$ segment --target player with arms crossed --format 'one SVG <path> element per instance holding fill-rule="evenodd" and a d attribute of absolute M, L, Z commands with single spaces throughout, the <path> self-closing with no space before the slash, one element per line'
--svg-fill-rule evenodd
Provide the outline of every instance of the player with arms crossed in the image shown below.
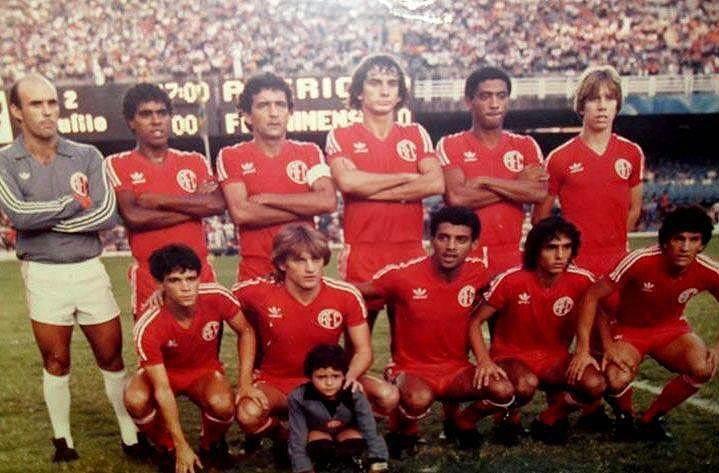
<path fill-rule="evenodd" d="M 388 414 L 396 405 L 398 393 L 390 384 L 364 374 L 372 364 L 372 351 L 365 307 L 360 292 L 352 285 L 323 276 L 324 267 L 329 262 L 331 254 L 327 240 L 319 231 L 302 224 L 288 224 L 275 237 L 272 249 L 272 261 L 277 273 L 266 278 L 257 278 L 239 283 L 232 289 L 244 309 L 255 323 L 261 352 L 261 359 L 257 367 L 256 384 L 265 394 L 269 402 L 265 406 L 250 398 L 240 398 L 237 415 L 240 425 L 250 436 L 250 447 L 255 448 L 258 437 L 274 430 L 275 440 L 274 449 L 277 461 L 283 461 L 287 454 L 286 433 L 278 425 L 278 418 L 287 415 L 287 397 L 292 390 L 307 381 L 303 368 L 304 358 L 314 346 L 324 343 L 336 344 L 344 333 L 355 349 L 346 374 L 345 387 L 356 389 L 361 385 L 376 409 Z"/>
<path fill-rule="evenodd" d="M 444 186 L 440 165 L 434 154 L 431 139 L 420 124 L 399 125 L 395 120 L 396 111 L 409 99 L 404 72 L 394 58 L 386 55 L 374 55 L 364 59 L 353 73 L 349 90 L 349 106 L 362 111 L 363 121 L 347 127 L 334 129 L 328 134 L 326 148 L 332 175 L 343 195 L 344 203 L 344 227 L 345 245 L 339 257 L 338 268 L 342 277 L 351 282 L 366 282 L 380 269 L 390 263 L 426 255 L 422 245 L 423 210 L 421 201 L 424 197 L 444 193 Z M 371 327 L 383 303 L 373 300 L 369 305 L 370 311 L 369 323 Z"/>
<path fill-rule="evenodd" d="M 571 357 L 568 349 L 574 338 L 578 303 L 594 281 L 592 273 L 570 264 L 579 252 L 580 234 L 574 225 L 560 217 L 550 217 L 537 223 L 529 233 L 526 240 L 522 266 L 509 269 L 495 278 L 486 292 L 473 323 L 471 335 L 477 353 L 478 381 L 483 385 L 498 377 L 510 379 L 514 387 L 516 400 L 510 412 L 496 428 L 497 441 L 507 444 L 516 444 L 522 431 L 519 408 L 531 400 L 538 386 L 547 391 L 548 407 L 532 423 L 532 436 L 544 442 L 561 444 L 567 441 L 568 428 L 567 417 L 583 403 L 599 400 L 607 387 L 599 367 L 587 368 L 580 377 L 568 375 Z M 480 328 L 484 320 L 490 320 L 491 348 L 487 353 Z"/>
<path fill-rule="evenodd" d="M 445 201 L 450 205 L 460 205 L 473 208 L 482 223 L 483 231 L 478 245 L 472 256 L 483 258 L 487 264 L 490 274 L 494 275 L 521 263 L 520 243 L 524 218 L 524 204 L 543 203 L 547 194 L 547 174 L 542 167 L 542 152 L 533 138 L 504 131 L 503 123 L 507 113 L 511 86 L 510 77 L 503 71 L 492 66 L 473 71 L 465 82 L 465 102 L 472 115 L 472 129 L 444 137 L 437 143 L 437 151 L 443 167 L 446 186 Z"/>
<path fill-rule="evenodd" d="M 286 139 L 287 125 L 293 110 L 292 92 L 286 82 L 278 76 L 268 72 L 249 78 L 239 99 L 239 108 L 252 134 L 252 140 L 221 149 L 217 161 L 217 170 L 231 218 L 239 228 L 241 260 L 238 267 L 237 282 L 269 274 L 273 269 L 270 257 L 273 238 L 285 223 L 302 222 L 313 226 L 313 216 L 334 211 L 336 207 L 336 190 L 321 150 L 314 144 Z"/>
<path fill-rule="evenodd" d="M 254 331 L 243 315 L 236 300 L 228 290 L 215 283 L 200 283 L 201 261 L 191 248 L 181 245 L 168 245 L 152 252 L 149 261 L 151 273 L 162 287 L 163 306 L 149 309 L 136 322 L 133 333 L 141 369 L 128 381 L 125 393 L 125 403 L 135 422 L 161 452 L 160 463 L 161 469 L 178 473 L 194 472 L 196 466 L 231 468 L 234 463 L 223 436 L 234 420 L 234 404 L 232 388 L 218 357 L 221 325 L 225 322 L 238 334 L 238 360 L 239 366 L 238 397 L 255 399 L 259 402 L 267 402 L 263 394 L 252 386 L 252 369 L 255 355 L 256 341 Z M 189 445 L 181 427 L 176 399 L 177 393 L 186 395 L 202 409 L 202 431 L 199 459 Z"/>
<path fill-rule="evenodd" d="M 137 142 L 136 149 L 108 157 L 106 164 L 117 198 L 119 212 L 129 232 L 129 241 L 134 259 L 129 271 L 133 316 L 139 318 L 144 304 L 157 288 L 157 282 L 149 272 L 149 256 L 155 249 L 171 243 L 188 245 L 203 261 L 201 282 L 213 282 L 215 278 L 211 265 L 207 261 L 207 247 L 201 218 L 224 212 L 224 201 L 206 159 L 198 153 L 178 151 L 169 147 L 172 106 L 169 95 L 154 84 L 141 83 L 132 87 L 126 92 L 123 102 L 123 115 Z"/>
<path fill-rule="evenodd" d="M 598 303 L 615 293 L 619 293 L 619 303 L 616 313 L 616 322 L 610 326 L 611 331 L 602 330 L 605 353 L 601 364 L 607 376 L 609 392 L 620 393 L 627 388 L 635 377 L 641 361 L 647 354 L 678 376 L 671 379 L 637 423 L 641 437 L 652 440 L 662 440 L 669 437 L 663 426 L 663 416 L 692 395 L 715 374 L 719 361 L 719 341 L 710 350 L 692 330 L 683 313 L 689 300 L 697 294 L 706 290 L 719 300 L 719 265 L 701 253 L 710 240 L 713 227 L 710 217 L 700 207 L 680 207 L 666 216 L 659 231 L 658 239 L 659 245 L 634 251 L 622 260 L 613 271 L 590 288 L 580 306 L 576 353 L 570 367 L 570 374 L 575 378 L 581 376 L 585 368 L 594 369 L 599 366 L 589 353 L 589 337 Z M 631 405 L 627 405 L 626 415 L 631 416 Z"/>
<path fill-rule="evenodd" d="M 513 400 L 512 384 L 505 378 L 497 378 L 484 385 L 475 383 L 475 366 L 468 360 L 471 315 L 476 291 L 488 283 L 489 277 L 483 260 L 467 256 L 477 246 L 480 235 L 480 221 L 471 209 L 463 207 L 445 207 L 432 214 L 430 224 L 432 255 L 388 265 L 377 273 L 372 280 L 358 285 L 365 296 L 381 296 L 396 308 L 396 313 L 391 335 L 392 362 L 385 370 L 386 378 L 398 386 L 401 395 L 398 407 L 392 416 L 387 441 L 392 457 L 399 458 L 403 450 L 413 451 L 418 439 L 417 421 L 428 413 L 435 399 L 443 400 L 445 408 L 445 432 L 455 437 L 461 448 L 476 448 L 482 440 L 475 426 L 478 420 L 485 415 L 505 409 Z M 460 412 L 458 402 L 473 401 L 471 405 Z"/>
<path fill-rule="evenodd" d="M 66 140 L 58 135 L 57 126 L 60 112 L 56 88 L 45 78 L 33 73 L 17 81 L 10 90 L 10 112 L 21 128 L 21 135 L 11 144 L 0 151 L 0 206 L 17 230 L 17 255 L 20 260 L 33 332 L 43 360 L 43 392 L 54 434 L 54 462 L 77 460 L 70 428 L 70 349 L 73 326 L 77 322 L 88 340 L 102 375 L 106 392 L 118 418 L 125 452 L 132 456 L 142 456 L 144 446 L 138 442 L 136 430 L 122 403 L 122 393 L 125 377 L 122 355 L 122 335 L 118 307 L 112 294 L 110 280 L 99 258 L 102 248 L 98 232 L 113 227 L 118 223 L 115 198 L 104 172 L 101 155 L 96 148 Z"/>

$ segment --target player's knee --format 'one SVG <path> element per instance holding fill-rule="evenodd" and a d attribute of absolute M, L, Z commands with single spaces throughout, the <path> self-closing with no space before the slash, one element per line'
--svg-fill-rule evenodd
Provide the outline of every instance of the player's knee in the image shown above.
<path fill-rule="evenodd" d="M 532 399 L 539 385 L 539 380 L 536 375 L 530 373 L 519 378 L 514 386 L 514 392 L 518 404 L 522 404 L 527 402 Z"/>
<path fill-rule="evenodd" d="M 70 372 L 70 358 L 69 354 L 63 354 L 53 353 L 45 356 L 43 360 L 44 369 L 49 373 L 55 376 L 64 376 Z"/>
<path fill-rule="evenodd" d="M 625 390 L 628 385 L 630 384 L 634 377 L 632 373 L 627 371 L 621 370 L 612 366 L 607 369 L 607 386 L 606 391 L 610 394 L 615 395 L 620 393 Z"/>
<path fill-rule="evenodd" d="M 268 414 L 268 410 L 263 409 L 261 405 L 252 399 L 248 398 L 242 398 L 237 405 L 236 419 L 244 431 L 253 431 L 266 421 Z"/>
<path fill-rule="evenodd" d="M 689 366 L 689 369 L 687 374 L 694 384 L 702 384 L 706 383 L 711 380 L 712 376 L 712 370 L 710 365 L 705 359 L 700 361 L 693 363 Z"/>
<path fill-rule="evenodd" d="M 383 383 L 380 387 L 375 390 L 373 397 L 373 403 L 383 411 L 388 412 L 394 409 L 400 401 L 400 393 L 397 387 L 388 383 Z"/>
<path fill-rule="evenodd" d="M 600 399 L 607 389 L 607 384 L 603 376 L 598 373 L 595 373 L 591 375 L 586 375 L 583 377 L 579 386 L 581 394 L 587 401 Z"/>
<path fill-rule="evenodd" d="M 489 385 L 488 397 L 493 403 L 504 404 L 510 401 L 515 395 L 515 391 L 514 387 L 510 381 L 504 378 L 502 379 L 492 381 Z"/>
<path fill-rule="evenodd" d="M 431 405 L 434 400 L 433 393 L 428 389 L 416 389 L 414 390 L 410 390 L 403 392 L 400 401 L 405 410 L 412 415 L 420 415 L 427 411 L 427 410 Z"/>
<path fill-rule="evenodd" d="M 99 368 L 106 371 L 118 371 L 123 370 L 124 366 L 121 354 L 121 351 L 114 351 L 114 352 L 98 354 L 96 356 L 96 361 Z"/>
<path fill-rule="evenodd" d="M 223 419 L 232 418 L 234 415 L 234 405 L 231 390 L 226 392 L 217 392 L 210 395 L 207 400 L 208 413 L 213 417 Z"/>

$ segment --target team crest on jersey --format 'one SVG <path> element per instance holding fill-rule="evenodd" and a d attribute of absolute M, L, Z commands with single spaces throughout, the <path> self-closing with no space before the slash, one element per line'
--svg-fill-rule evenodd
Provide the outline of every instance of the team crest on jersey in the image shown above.
<path fill-rule="evenodd" d="M 338 310 L 332 309 L 324 309 L 318 314 L 317 319 L 320 326 L 326 329 L 333 330 L 337 328 L 342 324 L 343 318 L 342 314 Z"/>
<path fill-rule="evenodd" d="M 74 193 L 84 197 L 88 196 L 89 192 L 89 185 L 87 176 L 81 172 L 76 172 L 70 176 L 70 186 Z"/>
<path fill-rule="evenodd" d="M 145 177 L 143 173 L 139 171 L 131 173 L 130 177 L 131 177 L 132 184 L 136 184 L 145 183 L 146 181 Z"/>
<path fill-rule="evenodd" d="M 467 308 L 471 306 L 474 301 L 476 290 L 472 285 L 466 285 L 462 287 L 458 293 L 457 299 L 460 306 Z"/>
<path fill-rule="evenodd" d="M 417 148 L 415 143 L 407 139 L 403 139 L 397 143 L 396 147 L 396 151 L 400 158 L 408 162 L 417 162 Z"/>
<path fill-rule="evenodd" d="M 556 300 L 553 306 L 553 311 L 555 315 L 559 317 L 563 317 L 571 311 L 574 306 L 574 302 L 572 298 L 567 296 L 563 296 Z"/>
<path fill-rule="evenodd" d="M 699 292 L 698 289 L 694 288 L 690 288 L 685 290 L 678 296 L 678 301 L 680 304 L 684 304 L 688 302 L 691 297 L 692 297 Z"/>
<path fill-rule="evenodd" d="M 521 172 L 524 168 L 524 157 L 519 151 L 515 150 L 511 150 L 504 154 L 502 158 L 504 164 L 506 168 L 513 172 Z"/>
<path fill-rule="evenodd" d="M 477 161 L 477 157 L 475 152 L 469 151 L 467 151 L 463 153 L 464 161 L 467 162 L 473 162 Z"/>
<path fill-rule="evenodd" d="M 304 161 L 296 160 L 289 163 L 286 168 L 286 173 L 290 180 L 297 184 L 306 184 L 307 182 L 306 174 L 308 169 L 307 165 Z"/>
<path fill-rule="evenodd" d="M 197 179 L 196 175 L 192 170 L 188 169 L 181 169 L 177 174 L 176 179 L 179 186 L 184 190 L 189 193 L 194 193 L 197 188 Z"/>
<path fill-rule="evenodd" d="M 355 153 L 359 154 L 364 153 L 368 153 L 368 147 L 366 143 L 362 142 L 353 142 L 352 144 L 354 152 Z"/>
<path fill-rule="evenodd" d="M 206 323 L 202 330 L 202 338 L 206 341 L 210 341 L 214 340 L 217 336 L 219 331 L 220 326 L 219 322 L 215 321 L 211 321 Z"/>
<path fill-rule="evenodd" d="M 632 170 L 632 164 L 626 159 L 621 158 L 616 160 L 614 165 L 615 171 L 620 178 L 626 180 L 630 177 Z"/>

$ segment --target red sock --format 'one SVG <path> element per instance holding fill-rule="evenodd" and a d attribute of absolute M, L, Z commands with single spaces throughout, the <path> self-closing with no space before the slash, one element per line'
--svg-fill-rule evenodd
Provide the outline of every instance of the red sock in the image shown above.
<path fill-rule="evenodd" d="M 598 411 L 602 406 L 602 400 L 600 399 L 593 402 L 586 404 L 585 403 L 582 407 L 582 416 L 585 416 L 590 415 Z"/>
<path fill-rule="evenodd" d="M 213 444 L 221 440 L 233 423 L 234 417 L 224 420 L 215 418 L 211 416 L 206 412 L 202 412 L 201 419 L 201 429 L 200 446 L 204 449 L 208 449 Z"/>
<path fill-rule="evenodd" d="M 581 405 L 567 392 L 563 392 L 556 396 L 551 396 L 551 401 L 547 409 L 540 414 L 539 417 L 540 421 L 548 425 L 553 425 L 558 421 L 567 417 Z"/>
<path fill-rule="evenodd" d="M 635 415 L 632 403 L 633 395 L 633 388 L 629 387 L 620 395 L 615 397 L 611 395 L 607 397 L 608 402 L 611 404 L 616 413 L 627 413 L 633 416 Z"/>
<path fill-rule="evenodd" d="M 459 411 L 460 406 L 456 403 L 443 402 L 442 405 L 443 415 L 445 420 L 451 420 L 456 416 Z"/>
<path fill-rule="evenodd" d="M 140 431 L 144 433 L 147 438 L 157 447 L 163 448 L 169 450 L 174 450 L 174 442 L 161 417 L 157 410 L 153 410 L 149 415 L 142 419 L 133 419 L 133 420 Z"/>
<path fill-rule="evenodd" d="M 417 435 L 419 431 L 418 423 L 416 419 L 409 419 L 401 413 L 399 409 L 395 409 L 389 416 L 388 431 L 408 435 Z"/>
<path fill-rule="evenodd" d="M 457 428 L 461 430 L 467 430 L 475 428 L 476 425 L 479 420 L 489 415 L 497 414 L 502 416 L 506 411 L 506 406 L 498 406 L 486 400 L 480 400 L 469 405 L 455 415 L 454 422 Z"/>
<path fill-rule="evenodd" d="M 699 389 L 698 383 L 694 383 L 691 379 L 684 375 L 680 375 L 673 378 L 668 382 L 662 391 L 654 401 L 646 412 L 641 416 L 641 422 L 649 422 L 655 417 L 666 413 L 696 393 Z"/>

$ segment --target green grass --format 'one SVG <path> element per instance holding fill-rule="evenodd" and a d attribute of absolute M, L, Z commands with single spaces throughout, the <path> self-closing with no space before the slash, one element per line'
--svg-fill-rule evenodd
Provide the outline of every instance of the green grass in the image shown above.
<path fill-rule="evenodd" d="M 0 262 L 0 373 L 5 373 L 0 389 L 0 472 L 155 472 L 153 466 L 128 462 L 121 453 L 119 435 L 99 374 L 88 346 L 79 330 L 75 330 L 72 354 L 73 369 L 71 377 L 73 434 L 81 459 L 72 465 L 55 466 L 50 463 L 52 433 L 42 397 L 40 356 L 32 336 L 24 299 L 24 292 L 17 262 Z M 508 448 L 487 444 L 476 454 L 463 453 L 437 440 L 441 424 L 437 411 L 421 425 L 428 443 L 414 459 L 392 463 L 393 472 L 453 472 L 460 473 L 492 471 L 643 472 L 704 471 L 719 467 L 719 416 L 685 404 L 670 414 L 668 424 L 674 435 L 674 441 L 661 445 L 613 443 L 601 435 L 573 431 L 569 447 L 550 447 L 527 440 L 517 447 Z M 129 262 L 128 258 L 109 258 L 104 261 L 113 282 L 115 293 L 123 311 L 124 357 L 129 371 L 134 370 L 136 358 L 131 344 L 128 285 L 125 274 Z M 704 340 L 713 344 L 719 336 L 718 305 L 709 295 L 701 295 L 691 300 L 687 312 L 691 323 Z M 386 318 L 381 317 L 375 331 L 373 343 L 376 359 L 373 371 L 379 373 L 388 359 Z M 199 435 L 199 418 L 197 408 L 182 400 L 181 409 L 185 428 L 194 443 Z M 671 375 L 651 360 L 643 364 L 640 378 L 660 387 Z M 234 277 L 237 258 L 221 258 L 214 262 L 220 281 L 229 287 Z M 240 464 L 238 472 L 275 472 L 266 454 Z M 223 348 L 223 357 L 233 378 L 236 372 L 234 353 L 234 334 L 226 332 Z M 719 404 L 719 381 L 713 380 L 700 390 L 699 397 Z M 653 396 L 637 389 L 635 404 L 639 410 L 646 409 Z M 527 421 L 543 407 L 543 396 L 539 395 L 527 409 Z M 239 445 L 242 436 L 234 425 L 228 436 L 231 445 Z M 716 258 L 719 254 L 719 244 L 714 240 L 706 252 Z M 486 419 L 479 425 L 482 432 L 490 429 Z M 633 241 L 635 247 L 647 244 L 649 240 Z M 332 261 L 330 274 L 336 266 Z"/>

